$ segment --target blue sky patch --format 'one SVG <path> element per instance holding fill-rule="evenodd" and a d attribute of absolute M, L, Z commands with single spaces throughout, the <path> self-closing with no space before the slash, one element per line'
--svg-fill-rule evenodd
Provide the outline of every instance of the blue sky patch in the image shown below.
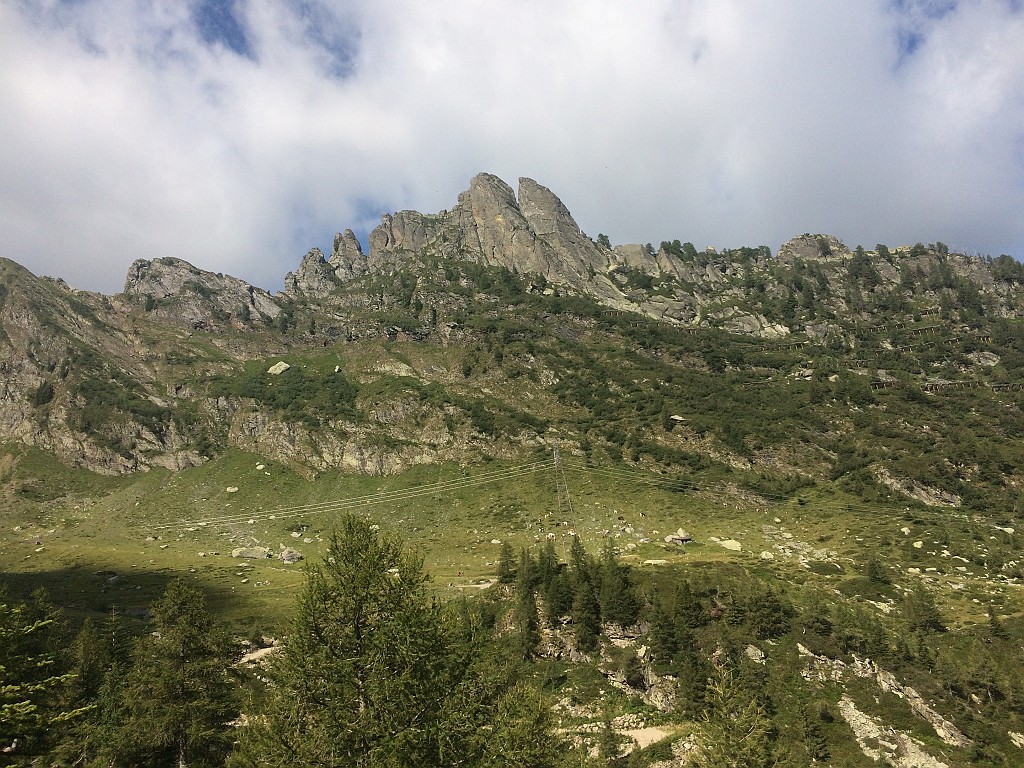
<path fill-rule="evenodd" d="M 359 38 L 358 29 L 353 25 L 341 19 L 330 9 L 315 0 L 292 0 L 291 6 L 296 14 L 305 24 L 305 38 L 323 54 L 325 74 L 333 78 L 345 78 L 352 74 Z"/>
<path fill-rule="evenodd" d="M 220 44 L 241 56 L 255 60 L 255 55 L 246 36 L 244 28 L 236 16 L 234 0 L 201 0 L 193 9 L 193 19 L 203 41 L 209 45 Z"/>
<path fill-rule="evenodd" d="M 911 56 L 922 46 L 925 41 L 925 37 L 922 32 L 905 29 L 897 30 L 897 40 L 898 66 Z"/>
<path fill-rule="evenodd" d="M 921 16 L 925 18 L 934 20 L 941 19 L 956 11 L 958 4 L 957 0 L 893 0 L 892 6 L 897 12 L 912 16 Z"/>

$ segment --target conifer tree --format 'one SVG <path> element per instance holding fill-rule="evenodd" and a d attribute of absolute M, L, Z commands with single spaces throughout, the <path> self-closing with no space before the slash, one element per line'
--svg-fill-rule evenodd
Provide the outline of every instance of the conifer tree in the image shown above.
<path fill-rule="evenodd" d="M 540 588 L 546 592 L 554 579 L 560 571 L 560 563 L 553 542 L 548 540 L 545 545 L 541 550 L 537 560 L 537 568 L 539 584 Z"/>
<path fill-rule="evenodd" d="M 655 594 L 651 599 L 649 614 L 649 628 L 648 640 L 653 658 L 658 665 L 664 666 L 670 664 L 675 656 L 678 648 L 674 616 L 670 612 L 659 595 Z"/>
<path fill-rule="evenodd" d="M 565 747 L 555 732 L 555 722 L 550 705 L 538 691 L 520 682 L 501 699 L 493 726 L 487 739 L 484 753 L 478 764 L 482 768 L 554 768 L 564 763 Z M 472 760 L 464 760 L 462 764 L 473 765 Z"/>
<path fill-rule="evenodd" d="M 635 623 L 640 609 L 640 604 L 628 575 L 628 570 L 617 561 L 613 545 L 609 539 L 602 551 L 600 590 L 600 607 L 602 620 L 625 626 Z"/>
<path fill-rule="evenodd" d="M 593 575 L 594 567 L 592 559 L 586 550 L 578 536 L 574 536 L 570 548 L 570 568 L 573 579 L 577 582 L 583 581 L 592 584 L 594 580 Z"/>
<path fill-rule="evenodd" d="M 829 745 L 821 725 L 820 711 L 819 707 L 804 706 L 802 713 L 803 743 L 809 758 L 815 762 L 827 762 L 831 756 Z"/>
<path fill-rule="evenodd" d="M 101 698 L 109 670 L 113 663 L 110 644 L 106 642 L 90 616 L 84 622 L 69 650 L 71 679 L 64 692 L 68 704 L 84 708 L 83 716 L 68 725 L 57 748 L 57 754 L 61 760 L 74 764 L 86 764 L 100 753 L 103 744 L 114 741 L 107 730 L 100 725 L 106 721 L 106 715 L 118 707 L 120 703 Z M 122 670 L 117 669 L 117 680 L 124 676 Z"/>
<path fill-rule="evenodd" d="M 614 730 L 610 711 L 606 708 L 602 715 L 601 728 L 598 734 L 598 745 L 597 749 L 599 757 L 609 760 L 619 757 L 619 738 Z"/>
<path fill-rule="evenodd" d="M 771 587 L 753 589 L 745 602 L 745 617 L 759 639 L 771 639 L 785 634 L 789 627 L 789 623 L 794 612 L 790 604 Z"/>
<path fill-rule="evenodd" d="M 597 648 L 601 628 L 599 604 L 588 581 L 577 581 L 574 588 L 574 592 L 571 615 L 574 635 L 577 648 L 584 653 L 592 651 Z"/>
<path fill-rule="evenodd" d="M 921 633 L 940 632 L 945 630 L 941 615 L 934 597 L 924 586 L 918 585 L 904 597 L 902 609 L 903 616 L 912 631 Z"/>
<path fill-rule="evenodd" d="M 704 625 L 707 621 L 707 615 L 699 596 L 687 578 L 678 583 L 674 596 L 673 614 L 677 630 L 682 631 L 689 631 Z"/>
<path fill-rule="evenodd" d="M 104 640 L 100 631 L 96 626 L 91 617 L 87 617 L 70 648 L 71 672 L 74 676 L 70 688 L 70 697 L 77 701 L 90 701 L 97 697 L 102 686 L 106 670 L 111 662 L 110 646 Z"/>
<path fill-rule="evenodd" d="M 513 613 L 513 622 L 516 634 L 515 642 L 518 655 L 526 661 L 534 657 L 540 642 L 539 626 L 537 616 L 538 611 L 534 591 L 524 584 L 517 585 L 516 604 Z"/>
<path fill-rule="evenodd" d="M 990 603 L 987 607 L 987 616 L 989 632 L 993 638 L 1006 639 L 1008 634 L 999 616 L 995 610 L 994 606 Z"/>
<path fill-rule="evenodd" d="M 326 560 L 308 569 L 306 586 L 283 651 L 271 672 L 272 685 L 268 709 L 246 729 L 240 764 L 265 765 L 373 766 L 395 764 L 434 764 L 436 720 L 441 708 L 441 690 L 435 678 L 444 654 L 440 609 L 427 595 L 421 557 L 404 551 L 398 540 L 377 534 L 364 519 L 348 515 L 328 540 Z"/>
<path fill-rule="evenodd" d="M 771 722 L 758 698 L 743 690 L 731 666 L 724 663 L 717 666 L 709 680 L 705 697 L 707 704 L 702 731 L 702 746 L 696 762 L 702 768 L 769 768 L 777 764 L 773 755 Z"/>
<path fill-rule="evenodd" d="M 570 579 L 564 571 L 560 570 L 553 577 L 544 593 L 544 603 L 546 618 L 549 626 L 556 627 L 563 616 L 571 613 L 573 598 L 573 591 Z"/>
<path fill-rule="evenodd" d="M 343 768 L 548 765 L 560 751 L 553 733 L 550 709 L 541 696 L 518 681 L 517 661 L 510 658 L 506 646 L 492 641 L 486 615 L 464 603 L 447 609 L 430 597 L 420 555 L 405 551 L 397 539 L 379 534 L 363 519 L 347 515 L 329 538 L 326 560 L 308 568 L 306 586 L 283 651 L 270 670 L 266 705 L 251 713 L 229 765 L 258 767 L 310 765 Z M 516 762 L 512 756 L 525 756 L 534 762 Z"/>
<path fill-rule="evenodd" d="M 711 665 L 699 652 L 690 633 L 686 632 L 678 637 L 679 647 L 673 663 L 673 670 L 677 679 L 676 688 L 676 709 L 692 717 L 698 716 L 705 708 L 705 696 L 709 677 L 712 671 Z"/>
<path fill-rule="evenodd" d="M 38 754 L 46 748 L 47 734 L 52 727 L 82 715 L 82 709 L 74 707 L 62 707 L 59 694 L 72 676 L 58 667 L 56 650 L 58 622 L 56 612 L 41 593 L 37 593 L 29 604 L 12 601 L 5 588 L 0 588 L 0 746 L 11 749 L 12 754 Z"/>
<path fill-rule="evenodd" d="M 222 765 L 234 739 L 234 734 L 228 723 L 239 715 L 237 684 L 229 672 L 233 659 L 232 649 L 226 634 L 214 623 L 200 591 L 180 580 L 170 582 L 162 597 L 152 606 L 154 632 L 137 641 L 132 653 L 132 663 L 122 687 L 117 692 L 113 681 L 109 693 L 114 696 L 122 718 L 119 728 L 114 729 L 115 743 L 106 745 L 105 749 L 114 753 L 111 765 L 188 766 Z"/>
<path fill-rule="evenodd" d="M 517 589 L 528 589 L 532 590 L 536 588 L 540 582 L 540 573 L 538 561 L 533 557 L 531 553 L 526 547 L 522 547 L 519 556 L 516 574 L 516 581 Z"/>
<path fill-rule="evenodd" d="M 497 572 L 497 581 L 501 584 L 512 584 L 516 579 L 514 556 L 511 545 L 506 541 L 502 543 L 499 553 Z"/>

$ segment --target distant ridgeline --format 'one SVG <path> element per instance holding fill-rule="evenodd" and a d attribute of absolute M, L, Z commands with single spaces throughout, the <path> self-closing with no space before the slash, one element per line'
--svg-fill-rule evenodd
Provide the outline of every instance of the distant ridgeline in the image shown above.
<path fill-rule="evenodd" d="M 551 190 L 522 178 L 517 192 L 493 175 L 480 174 L 450 209 L 433 215 L 407 211 L 383 215 L 365 253 L 350 229 L 336 236 L 330 256 L 311 249 L 277 295 L 171 257 L 131 264 L 122 294 L 106 296 L 75 290 L 59 280 L 35 277 L 13 262 L 0 261 L 0 440 L 40 447 L 67 463 L 114 475 L 160 465 L 176 470 L 201 463 L 231 445 L 256 452 L 309 474 L 334 469 L 389 475 L 416 464 L 527 454 L 557 446 L 583 454 L 692 472 L 719 465 L 762 473 L 767 483 L 826 479 L 943 504 L 1012 503 L 1017 492 L 998 478 L 1021 469 L 1013 441 L 1024 429 L 1018 388 L 1024 379 L 1024 267 L 1009 256 L 983 258 L 950 252 L 944 244 L 850 249 L 832 236 L 805 234 L 790 240 L 774 256 L 766 246 L 702 252 L 684 241 L 612 246 L 606 235 L 587 236 Z"/>

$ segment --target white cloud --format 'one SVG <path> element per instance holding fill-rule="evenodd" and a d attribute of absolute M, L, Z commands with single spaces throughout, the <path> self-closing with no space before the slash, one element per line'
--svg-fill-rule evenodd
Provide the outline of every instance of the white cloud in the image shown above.
<path fill-rule="evenodd" d="M 350 226 L 363 231 L 384 211 L 407 207 L 429 212 L 450 207 L 476 171 L 492 171 L 512 182 L 526 174 L 557 192 L 591 236 L 604 231 L 616 242 L 678 239 L 723 246 L 777 244 L 803 231 L 827 231 L 864 245 L 942 240 L 974 251 L 1024 253 L 1024 121 L 1024 16 L 1004 0 L 963 0 L 959 3 L 855 3 L 652 0 L 629 9 L 622 2 L 504 2 L 367 0 L 314 4 L 237 3 L 236 12 L 251 58 L 219 43 L 205 44 L 190 9 L 181 3 L 0 2 L 0 139 L 5 155 L 0 197 L 0 254 L 83 287 L 116 291 L 132 259 L 172 255 L 276 289 L 309 246 L 329 247 L 332 232 Z"/>

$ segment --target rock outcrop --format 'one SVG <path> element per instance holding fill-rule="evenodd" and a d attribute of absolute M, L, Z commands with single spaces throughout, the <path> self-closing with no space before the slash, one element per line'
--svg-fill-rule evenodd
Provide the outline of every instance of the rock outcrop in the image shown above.
<path fill-rule="evenodd" d="M 333 268 L 335 275 L 339 280 L 348 281 L 367 272 L 367 262 L 360 243 L 351 229 L 347 229 L 342 233 L 336 234 L 333 243 L 332 254 L 329 260 L 329 265 Z"/>
<path fill-rule="evenodd" d="M 335 270 L 326 261 L 320 249 L 314 247 L 303 258 L 297 270 L 286 275 L 284 293 L 288 295 L 304 295 L 311 298 L 322 298 L 329 294 L 336 286 Z"/>
<path fill-rule="evenodd" d="M 280 312 L 280 308 L 269 293 L 234 277 L 202 270 L 180 259 L 167 257 L 151 260 L 136 260 L 130 267 L 122 294 L 125 298 L 142 304 L 148 312 L 176 324 L 190 324 L 196 327 L 212 328 L 231 319 L 241 322 L 247 322 L 254 318 L 274 319 Z"/>
<path fill-rule="evenodd" d="M 329 259 L 315 247 L 303 257 L 277 297 L 234 277 L 202 270 L 176 257 L 134 261 L 121 294 L 110 297 L 74 290 L 62 281 L 36 277 L 13 262 L 0 260 L 0 438 L 50 450 L 64 462 L 111 474 L 162 466 L 178 469 L 200 463 L 223 443 L 260 452 L 308 472 L 344 468 L 381 475 L 482 447 L 493 436 L 467 429 L 464 410 L 449 403 L 450 414 L 426 397 L 372 428 L 344 421 L 319 426 L 315 414 L 285 414 L 262 384 L 214 393 L 205 383 L 236 375 L 240 361 L 279 360 L 292 349 L 352 342 L 430 340 L 446 348 L 474 340 L 476 330 L 460 322 L 469 302 L 479 302 L 475 309 L 499 318 L 510 291 L 595 298 L 622 327 L 635 326 L 637 314 L 692 331 L 705 327 L 782 343 L 784 347 L 824 343 L 838 353 L 856 344 L 855 328 L 880 327 L 879 308 L 908 328 L 902 337 L 882 341 L 892 352 L 943 326 L 947 344 L 971 343 L 965 358 L 976 370 L 973 382 L 950 371 L 921 385 L 977 385 L 992 370 L 993 387 L 1013 388 L 1012 380 L 997 381 L 1001 356 L 975 348 L 993 331 L 966 319 L 1024 318 L 1024 268 L 1007 256 L 992 260 L 951 253 L 941 244 L 853 252 L 832 235 L 804 234 L 783 245 L 775 259 L 765 247 L 697 251 L 692 244 L 617 245 L 591 240 L 553 191 L 525 177 L 515 189 L 492 174 L 478 174 L 450 209 L 430 215 L 410 210 L 384 214 L 364 249 L 351 229 L 335 236 Z M 957 506 L 961 499 L 878 470 L 877 482 L 935 506 Z M 531 354 L 519 364 L 546 388 L 558 377 Z M 705 353 L 678 362 L 725 369 L 738 364 Z M 537 438 L 524 430 L 501 435 L 499 453 Z M 421 384 L 449 385 L 450 371 L 432 371 Z M 487 368 L 468 355 L 461 368 L 470 379 Z M 518 276 L 509 282 L 479 267 L 503 267 Z M 896 387 L 900 380 L 878 369 L 876 384 Z M 712 446 L 698 449 L 720 459 Z M 388 400 L 365 409 L 375 414 Z M 810 369 L 795 375 L 810 381 Z"/>
<path fill-rule="evenodd" d="M 779 248 L 777 258 L 780 264 L 791 266 L 798 260 L 808 261 L 841 261 L 850 257 L 851 252 L 848 247 L 832 235 L 817 235 L 806 234 L 793 238 Z"/>
<path fill-rule="evenodd" d="M 781 307 L 794 300 L 794 289 L 776 267 L 814 275 L 797 298 L 809 305 L 827 293 L 833 311 L 848 312 L 846 287 L 851 277 L 860 282 L 858 291 L 871 291 L 877 283 L 899 286 L 905 272 L 931 280 L 933 275 L 964 277 L 1004 300 L 999 312 L 1014 314 L 1005 302 L 1013 290 L 997 280 L 980 260 L 922 247 L 896 248 L 883 256 L 858 250 L 856 259 L 848 247 L 831 234 L 803 234 L 784 244 L 774 260 L 766 247 L 697 251 L 687 244 L 688 251 L 666 243 L 656 250 L 649 245 L 626 244 L 610 249 L 593 241 L 579 226 L 566 206 L 552 191 L 530 178 L 520 178 L 517 191 L 495 175 L 482 173 L 473 178 L 452 209 L 429 214 L 409 210 L 383 214 L 380 225 L 369 234 L 367 255 L 351 230 L 336 235 L 330 259 L 313 248 L 285 281 L 285 295 L 321 299 L 367 275 L 388 276 L 422 272 L 433 258 L 474 262 L 540 278 L 548 290 L 589 295 L 614 310 L 635 312 L 669 323 L 711 327 L 767 339 L 781 339 L 794 331 L 789 324 L 762 311 L 764 300 Z"/>

